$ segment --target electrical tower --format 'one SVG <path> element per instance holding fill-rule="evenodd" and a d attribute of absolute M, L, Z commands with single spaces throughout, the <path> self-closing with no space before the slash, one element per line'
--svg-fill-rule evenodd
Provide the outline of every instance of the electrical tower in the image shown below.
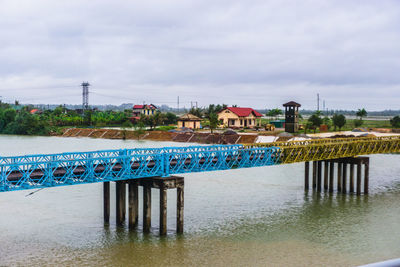
<path fill-rule="evenodd" d="M 89 103 L 89 88 L 90 84 L 87 82 L 82 82 L 81 86 L 82 86 L 83 91 L 82 92 L 82 109 L 84 110 L 88 109 Z"/>

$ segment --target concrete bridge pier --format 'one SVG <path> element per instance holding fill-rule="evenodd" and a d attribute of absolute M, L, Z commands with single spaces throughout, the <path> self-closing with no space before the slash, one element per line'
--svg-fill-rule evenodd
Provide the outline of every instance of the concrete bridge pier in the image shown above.
<path fill-rule="evenodd" d="M 130 229 L 134 229 L 138 227 L 139 201 L 138 187 L 142 185 L 143 191 L 143 232 L 148 233 L 150 232 L 152 219 L 151 215 L 152 199 L 152 188 L 159 189 L 160 197 L 159 209 L 160 223 L 160 235 L 166 235 L 167 231 L 167 189 L 177 189 L 177 216 L 176 233 L 183 233 L 184 217 L 184 177 L 172 176 L 170 177 L 154 177 L 137 179 L 116 181 L 116 191 L 116 223 L 119 227 L 123 225 L 126 219 L 126 186 L 128 183 L 128 220 Z M 109 224 L 110 214 L 110 182 L 103 182 L 104 224 Z"/>
<path fill-rule="evenodd" d="M 104 222 L 105 224 L 109 224 L 110 214 L 110 182 L 104 182 L 103 185 L 103 204 Z"/>
<path fill-rule="evenodd" d="M 126 213 L 126 182 L 124 181 L 116 181 L 116 224 L 120 226 L 124 224 Z"/>
<path fill-rule="evenodd" d="M 320 161 L 313 161 L 312 180 L 312 189 L 321 193 L 322 190 L 332 192 L 335 190 L 334 186 L 336 178 L 336 191 L 345 194 L 347 193 L 360 195 L 361 193 L 368 194 L 369 190 L 369 157 L 352 157 L 348 158 L 343 158 Z M 305 179 L 304 186 L 306 191 L 309 191 L 310 175 L 310 163 L 305 161 Z M 337 167 L 336 176 L 335 175 L 335 163 Z M 322 172 L 323 174 L 323 183 L 322 180 Z M 356 170 L 356 176 L 355 173 L 355 168 Z"/>
<path fill-rule="evenodd" d="M 160 198 L 159 209 L 159 227 L 160 235 L 166 235 L 167 231 L 167 189 L 177 189 L 177 197 L 176 232 L 179 234 L 183 233 L 184 217 L 184 177 L 172 176 L 170 177 L 162 177 L 146 178 L 140 179 L 139 183 L 143 188 L 143 232 L 150 232 L 151 222 L 151 188 L 159 189 Z"/>
<path fill-rule="evenodd" d="M 138 224 L 138 218 L 139 214 L 138 203 L 139 205 L 138 198 L 138 184 L 139 184 L 137 180 L 130 180 L 128 183 L 128 214 L 129 228 L 132 229 L 136 228 Z"/>

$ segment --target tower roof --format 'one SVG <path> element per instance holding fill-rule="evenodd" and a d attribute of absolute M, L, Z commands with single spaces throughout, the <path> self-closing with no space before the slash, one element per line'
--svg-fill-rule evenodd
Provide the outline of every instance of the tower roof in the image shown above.
<path fill-rule="evenodd" d="M 288 102 L 282 105 L 285 106 L 283 107 L 290 106 L 301 107 L 301 104 L 298 103 L 293 101 L 289 101 L 291 102 Z"/>

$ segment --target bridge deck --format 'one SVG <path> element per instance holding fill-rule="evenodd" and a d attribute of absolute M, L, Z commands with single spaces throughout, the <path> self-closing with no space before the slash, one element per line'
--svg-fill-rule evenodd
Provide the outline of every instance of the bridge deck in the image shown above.
<path fill-rule="evenodd" d="M 0 157 L 0 191 L 9 191 L 78 184 L 111 181 L 159 176 L 164 177 L 174 174 L 222 170 L 265 166 L 306 161 L 313 161 L 333 159 L 371 154 L 400 152 L 400 137 L 377 137 L 373 138 L 356 138 L 324 139 L 262 144 L 176 147 L 113 150 L 87 152 L 66 153 L 42 155 L 33 155 L 14 157 Z"/>

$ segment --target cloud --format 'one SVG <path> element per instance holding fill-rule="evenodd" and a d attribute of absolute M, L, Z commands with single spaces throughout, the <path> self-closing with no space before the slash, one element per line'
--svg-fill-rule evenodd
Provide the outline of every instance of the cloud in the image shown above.
<path fill-rule="evenodd" d="M 215 103 L 235 104 L 260 108 L 271 108 L 293 99 L 302 103 L 305 108 L 314 108 L 318 91 L 330 108 L 398 109 L 400 78 L 398 71 L 400 67 L 400 27 L 400 3 L 396 1 L 233 1 L 111 1 L 20 1 L 0 0 L 0 94 L 6 99 L 19 99 L 23 102 L 46 103 L 81 103 L 79 83 L 87 79 L 92 85 L 90 100 L 92 104 L 121 103 L 124 99 L 173 104 L 178 94 L 183 102 L 198 101 L 200 105 Z"/>

